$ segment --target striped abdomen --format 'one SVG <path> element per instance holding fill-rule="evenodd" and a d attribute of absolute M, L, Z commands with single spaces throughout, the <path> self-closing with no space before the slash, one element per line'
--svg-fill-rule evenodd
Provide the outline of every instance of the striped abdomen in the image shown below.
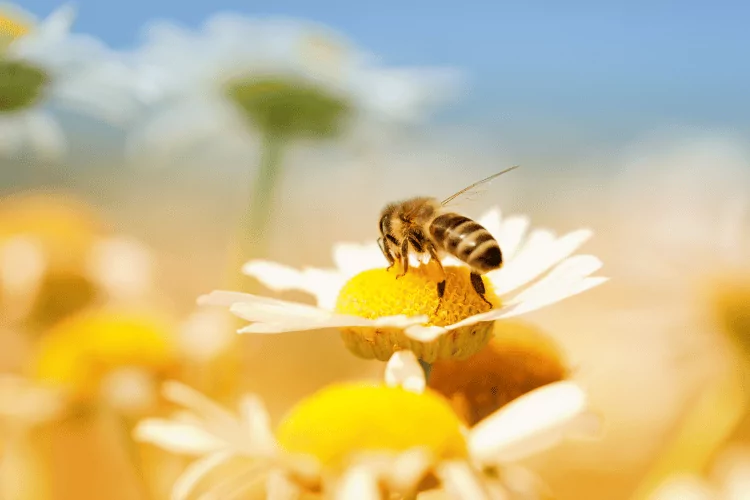
<path fill-rule="evenodd" d="M 453 213 L 446 213 L 437 217 L 431 222 L 429 230 L 433 240 L 443 250 L 461 260 L 479 273 L 485 273 L 501 267 L 502 263 L 502 254 L 498 243 L 486 229 L 476 222 L 464 216 Z"/>

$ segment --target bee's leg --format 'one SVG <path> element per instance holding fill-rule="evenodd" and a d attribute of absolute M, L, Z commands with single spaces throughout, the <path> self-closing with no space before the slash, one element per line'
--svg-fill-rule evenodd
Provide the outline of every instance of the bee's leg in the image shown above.
<path fill-rule="evenodd" d="M 485 287 L 481 275 L 471 271 L 470 276 L 471 283 L 474 289 L 480 297 L 486 303 L 491 307 L 494 305 L 486 299 L 485 294 Z"/>
<path fill-rule="evenodd" d="M 387 270 L 388 272 L 395 264 L 395 260 L 390 250 L 389 244 L 388 240 L 382 237 L 377 239 L 378 244 L 382 252 L 386 258 L 389 263 Z"/>
<path fill-rule="evenodd" d="M 400 255 L 401 264 L 402 268 L 402 272 L 397 275 L 396 278 L 397 279 L 404 276 L 407 272 L 409 268 L 409 244 L 408 239 L 405 238 L 401 244 Z"/>
<path fill-rule="evenodd" d="M 427 248 L 431 258 L 438 266 L 440 270 L 442 275 L 442 279 L 437 285 L 438 301 L 438 305 L 435 310 L 435 313 L 437 313 L 442 303 L 442 298 L 444 297 L 446 285 L 446 278 L 445 271 L 440 261 L 434 246 L 431 243 Z"/>

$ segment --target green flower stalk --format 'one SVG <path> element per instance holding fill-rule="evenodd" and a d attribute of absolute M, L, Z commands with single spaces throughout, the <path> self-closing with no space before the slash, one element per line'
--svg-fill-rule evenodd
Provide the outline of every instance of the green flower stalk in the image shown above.
<path fill-rule="evenodd" d="M 262 139 L 260 164 L 249 202 L 248 211 L 242 216 L 240 254 L 243 263 L 250 258 L 265 256 L 269 239 L 269 229 L 273 213 L 273 201 L 282 173 L 284 150 L 295 139 L 333 140 L 340 136 L 351 108 L 346 101 L 317 86 L 305 82 L 277 77 L 235 79 L 227 87 L 227 94 L 249 124 L 260 132 Z"/>

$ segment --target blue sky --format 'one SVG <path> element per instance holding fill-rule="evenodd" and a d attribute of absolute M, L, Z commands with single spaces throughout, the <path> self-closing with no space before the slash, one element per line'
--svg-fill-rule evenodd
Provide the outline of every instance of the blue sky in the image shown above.
<path fill-rule="evenodd" d="M 246 0 L 191 1 L 187 0 L 130 0 L 124 3 L 101 0 L 76 0 L 80 15 L 75 30 L 94 34 L 115 48 L 129 48 L 137 44 L 143 25 L 154 19 L 168 19 L 194 27 L 217 11 L 233 11 L 250 15 L 286 15 L 321 21 L 342 32 L 363 47 L 382 56 L 389 64 L 454 66 L 464 69 L 472 80 L 464 98 L 448 112 L 451 119 L 471 120 L 520 137 L 530 130 L 562 131 L 569 127 L 600 139 L 629 136 L 660 127 L 679 126 L 750 131 L 750 61 L 746 53 L 750 44 L 750 2 L 643 1 L 619 2 L 515 2 L 469 1 L 459 2 L 382 0 L 370 3 L 292 0 L 265 2 Z M 25 0 L 21 5 L 43 16 L 60 3 L 55 0 Z"/>

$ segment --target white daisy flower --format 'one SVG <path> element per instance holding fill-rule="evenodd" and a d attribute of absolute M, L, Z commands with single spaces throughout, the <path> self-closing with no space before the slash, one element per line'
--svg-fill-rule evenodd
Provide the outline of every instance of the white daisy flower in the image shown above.
<path fill-rule="evenodd" d="M 360 52 L 341 36 L 322 26 L 307 22 L 284 19 L 247 18 L 233 14 L 216 14 L 197 32 L 166 23 L 152 25 L 146 35 L 146 41 L 137 54 L 142 88 L 150 88 L 156 111 L 132 138 L 130 148 L 134 154 L 146 154 L 167 160 L 177 151 L 186 154 L 189 146 L 196 153 L 236 151 L 239 147 L 246 157 L 249 145 L 255 150 L 255 144 L 248 140 L 248 125 L 265 138 L 271 134 L 285 138 L 337 136 L 355 123 L 375 121 L 408 121 L 416 119 L 435 101 L 443 100 L 457 81 L 455 72 L 438 69 L 386 68 L 376 63 L 373 58 Z"/>
<path fill-rule="evenodd" d="M 136 427 L 135 437 L 173 452 L 198 456 L 174 486 L 173 500 L 188 498 L 209 473 L 237 458 L 247 459 L 248 466 L 239 473 L 225 478 L 216 488 L 221 488 L 223 495 L 238 494 L 262 478 L 267 478 L 270 498 L 292 498 L 304 491 L 322 491 L 327 499 L 380 498 L 381 490 L 404 495 L 416 493 L 425 480 L 437 479 L 448 493 L 459 499 L 506 499 L 507 487 L 502 481 L 504 469 L 514 462 L 554 445 L 567 434 L 590 433 L 591 422 L 584 391 L 570 382 L 554 384 L 529 393 L 496 413 L 471 430 L 467 430 L 443 398 L 433 392 L 401 388 L 400 382 L 410 386 L 418 366 L 415 358 L 398 355 L 401 361 L 413 366 L 403 368 L 404 376 L 398 374 L 392 362 L 389 378 L 394 386 L 366 383 L 351 383 L 329 386 L 299 403 L 272 432 L 261 402 L 254 396 L 246 396 L 240 404 L 240 415 L 233 415 L 190 388 L 175 382 L 165 384 L 165 397 L 184 408 L 171 419 L 146 419 Z"/>
<path fill-rule="evenodd" d="M 750 497 L 750 452 L 747 448 L 738 447 L 724 450 L 707 478 L 703 478 L 688 474 L 677 474 L 668 479 L 649 496 L 649 500 L 741 500 Z"/>
<path fill-rule="evenodd" d="M 54 159 L 66 150 L 65 137 L 56 119 L 47 109 L 48 105 L 62 107 L 120 124 L 130 118 L 137 95 L 131 86 L 132 74 L 110 51 L 94 38 L 69 33 L 76 13 L 71 5 L 64 5 L 37 24 L 32 15 L 13 7 L 0 9 L 0 39 L 0 154 L 13 157 L 19 156 L 25 148 L 30 148 L 41 158 Z"/>
<path fill-rule="evenodd" d="M 499 241 L 506 262 L 503 267 L 484 276 L 486 296 L 493 304 L 491 309 L 475 292 L 470 282 L 468 268 L 450 257 L 442 259 L 447 281 L 445 296 L 440 300 L 437 295 L 434 265 L 415 262 L 406 275 L 397 280 L 398 270 L 386 270 L 387 261 L 376 244 L 339 244 L 334 247 L 334 258 L 338 269 L 296 269 L 264 260 L 251 261 L 244 266 L 243 272 L 258 279 L 272 290 L 303 290 L 317 297 L 317 307 L 254 295 L 217 291 L 200 298 L 198 303 L 228 306 L 232 313 L 252 323 L 239 332 L 271 334 L 338 327 L 348 348 L 361 357 L 387 360 L 397 350 L 410 349 L 426 362 L 450 358 L 466 358 L 484 347 L 491 336 L 493 321 L 527 313 L 602 284 L 607 278 L 590 276 L 603 266 L 597 257 L 590 255 L 571 255 L 592 235 L 590 230 L 581 229 L 557 238 L 550 230 L 536 229 L 527 234 L 529 219 L 523 216 L 501 218 L 499 210 L 493 209 L 477 221 Z"/>

